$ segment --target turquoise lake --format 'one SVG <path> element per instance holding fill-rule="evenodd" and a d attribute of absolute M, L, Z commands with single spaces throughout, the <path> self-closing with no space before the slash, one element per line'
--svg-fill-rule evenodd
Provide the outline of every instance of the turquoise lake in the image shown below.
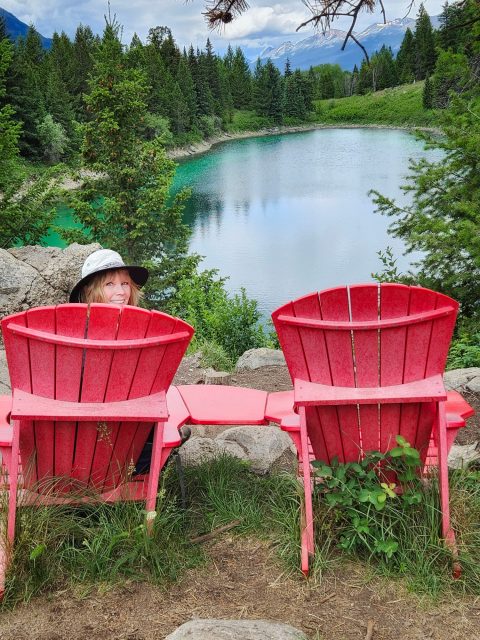
<path fill-rule="evenodd" d="M 193 191 L 186 207 L 185 220 L 192 228 L 191 251 L 204 255 L 203 268 L 217 268 L 222 276 L 228 276 L 227 289 L 234 293 L 244 286 L 248 295 L 256 299 L 263 314 L 268 315 L 282 303 L 306 293 L 336 285 L 371 281 L 371 273 L 382 269 L 376 252 L 391 246 L 398 259 L 397 266 L 404 271 L 415 257 L 403 255 L 403 243 L 387 234 L 389 219 L 377 213 L 367 191 L 375 189 L 401 203 L 407 200 L 399 186 L 405 183 L 410 158 L 439 158 L 438 152 L 425 152 L 423 143 L 405 131 L 380 129 L 326 129 L 293 134 L 253 138 L 223 143 L 207 153 L 180 163 L 174 184 L 175 190 L 187 185 Z"/>

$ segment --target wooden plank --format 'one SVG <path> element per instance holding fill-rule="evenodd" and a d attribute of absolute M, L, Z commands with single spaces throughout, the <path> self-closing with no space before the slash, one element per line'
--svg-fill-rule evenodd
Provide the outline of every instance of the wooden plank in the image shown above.
<path fill-rule="evenodd" d="M 85 356 L 81 396 L 81 403 L 103 403 L 109 377 L 113 352 L 109 350 L 92 350 L 86 349 Z M 76 445 L 74 461 L 73 477 L 81 483 L 88 484 L 91 475 L 91 471 L 98 433 L 97 431 L 98 421 L 103 418 L 97 414 L 92 422 L 82 422 L 78 424 Z M 90 311 L 87 338 L 94 340 L 114 340 L 116 336 L 121 308 L 115 305 L 99 304 L 91 304 Z"/>
<path fill-rule="evenodd" d="M 383 328 L 380 333 L 380 386 L 398 385 L 403 382 L 403 378 L 407 330 L 406 326 L 391 328 Z M 399 317 L 405 317 L 408 313 L 410 298 L 410 287 L 403 285 L 386 283 L 380 285 L 380 316 L 383 320 Z M 396 437 L 400 432 L 401 417 L 402 409 L 401 405 L 381 405 L 380 410 L 380 451 L 385 452 L 396 445 Z"/>
<path fill-rule="evenodd" d="M 16 324 L 11 324 L 10 328 L 13 333 L 48 344 L 59 344 L 70 347 L 74 347 L 79 349 L 102 350 L 106 348 L 116 351 L 127 351 L 132 349 L 136 349 L 141 346 L 150 346 L 150 347 L 167 345 L 173 342 L 177 342 L 188 338 L 189 332 L 182 331 L 177 334 L 165 336 L 159 336 L 140 341 L 132 340 L 110 340 L 75 338 L 69 338 L 46 331 L 36 330 L 30 330 Z"/>
<path fill-rule="evenodd" d="M 181 339 L 166 346 L 161 363 L 151 390 L 152 394 L 162 390 L 166 390 L 170 385 L 181 361 L 186 351 L 192 335 L 194 331 L 186 323 L 179 319 L 176 319 L 174 333 L 180 333 L 184 328 L 188 328 L 192 331 L 188 335 L 187 339 Z"/>
<path fill-rule="evenodd" d="M 57 345 L 56 352 L 56 400 L 78 402 L 80 397 L 83 355 L 83 351 L 63 345 Z M 59 477 L 71 477 L 73 464 L 76 438 L 77 425 L 75 421 L 64 420 L 55 422 L 55 435 L 54 476 Z M 57 334 L 70 337 L 82 338 L 86 335 L 87 315 L 87 305 L 67 304 L 56 307 L 56 328 Z M 60 490 L 67 492 L 71 488 L 70 484 L 64 483 Z"/>
<path fill-rule="evenodd" d="M 447 307 L 450 303 L 451 311 L 449 316 L 437 319 L 433 321 L 432 331 L 425 375 L 433 375 L 444 371 L 458 311 L 459 305 L 456 301 L 442 294 L 437 294 L 436 301 L 437 307 Z"/>
<path fill-rule="evenodd" d="M 278 316 L 279 320 L 287 325 L 300 327 L 349 332 L 353 330 L 366 330 L 401 327 L 417 324 L 448 316 L 451 312 L 451 308 L 449 306 L 418 313 L 403 317 L 397 317 L 389 320 L 363 321 L 341 321 L 337 322 L 298 317 L 283 313 Z M 361 286 L 372 286 L 370 285 L 358 285 Z"/>
<path fill-rule="evenodd" d="M 116 422 L 108 425 L 108 435 L 99 439 L 96 446 L 92 468 L 92 478 L 97 486 L 104 486 L 112 487 L 112 478 L 109 478 L 110 468 L 127 470 L 125 457 L 129 449 L 122 447 L 123 429 L 123 422 Z M 113 402 L 125 400 L 129 397 L 130 390 L 137 368 L 138 361 L 142 350 L 140 347 L 126 351 L 115 351 L 113 355 L 108 382 L 105 394 L 105 402 Z M 128 306 L 123 308 L 119 320 L 117 335 L 117 341 L 134 341 L 139 343 L 144 341 L 151 314 L 148 310 Z"/>
<path fill-rule="evenodd" d="M 405 382 L 422 379 L 425 375 L 429 352 L 433 321 L 429 321 L 421 324 L 409 326 L 407 330 L 407 338 L 405 355 L 404 378 Z M 423 424 L 422 415 L 423 405 L 406 405 L 402 408 L 401 433 L 412 445 L 419 440 L 418 431 L 419 425 Z M 436 293 L 420 287 L 411 287 L 409 314 L 416 314 L 435 309 L 436 303 Z"/>
<path fill-rule="evenodd" d="M 14 389 L 11 417 L 17 419 L 54 420 L 66 420 L 70 418 L 86 421 L 115 421 L 120 419 L 133 422 L 143 420 L 152 422 L 166 420 L 168 415 L 165 399 L 166 395 L 164 391 L 140 398 L 109 403 L 98 402 L 90 403 L 78 403 L 45 398 Z"/>
<path fill-rule="evenodd" d="M 355 379 L 357 387 L 378 387 L 380 383 L 379 350 L 379 330 L 375 328 L 371 330 L 353 331 L 352 337 L 355 366 Z M 376 283 L 367 285 L 357 285 L 349 287 L 351 314 L 352 322 L 377 322 L 379 318 L 379 287 Z M 358 414 L 360 430 L 360 440 L 361 446 L 364 451 L 378 450 L 380 445 L 379 405 L 373 404 L 359 407 Z"/>
<path fill-rule="evenodd" d="M 40 342 L 32 338 L 29 342 L 31 374 L 32 382 L 32 394 L 46 398 L 55 398 L 55 345 Z M 41 483 L 48 478 L 52 478 L 54 474 L 55 429 L 53 420 L 43 420 L 34 423 L 34 433 L 37 469 L 37 481 Z M 56 328 L 56 320 L 55 307 L 51 306 L 33 309 L 27 312 L 27 323 L 29 328 L 55 334 Z"/>
<path fill-rule="evenodd" d="M 26 337 L 14 335 L 8 328 L 11 323 L 26 326 L 26 311 L 2 319 L 2 332 L 6 353 L 12 389 L 16 388 L 31 392 L 31 383 L 30 360 L 28 341 Z M 20 453 L 23 466 L 28 469 L 28 474 L 24 481 L 31 485 L 37 481 L 34 430 L 33 421 L 23 421 L 20 425 Z"/>
<path fill-rule="evenodd" d="M 358 459 L 360 447 L 360 433 L 356 406 L 337 407 L 338 429 L 334 429 L 334 425 L 327 425 L 324 435 L 330 458 L 334 455 L 338 455 L 340 461 L 345 462 Z M 343 331 L 330 330 L 325 333 L 327 349 L 327 354 L 333 385 L 338 386 L 355 387 L 351 333 Z M 338 322 L 350 322 L 350 314 L 347 287 L 340 287 L 321 292 L 319 295 L 323 320 Z"/>
<path fill-rule="evenodd" d="M 157 374 L 162 364 L 163 357 L 165 352 L 165 346 L 159 346 L 155 347 L 142 349 L 139 359 L 135 378 L 131 385 L 130 396 L 132 398 L 140 397 L 152 392 Z M 152 312 L 146 334 L 146 338 L 159 335 L 168 335 L 173 333 L 176 325 L 176 319 L 166 315 L 156 312 Z"/>
<path fill-rule="evenodd" d="M 189 421 L 193 424 L 265 424 L 265 411 L 267 400 L 267 392 L 248 388 L 213 385 L 181 385 L 177 388 L 190 416 Z"/>
<path fill-rule="evenodd" d="M 442 376 L 439 374 L 430 378 L 400 385 L 394 385 L 387 387 L 367 387 L 363 388 L 322 385 L 301 380 L 295 380 L 294 397 L 295 404 L 299 406 L 324 405 L 340 405 L 353 404 L 366 405 L 374 403 L 413 403 L 446 400 L 447 396 L 444 386 Z"/>
<path fill-rule="evenodd" d="M 309 379 L 309 374 L 298 327 L 293 327 L 278 319 L 283 313 L 293 317 L 295 314 L 293 302 L 291 302 L 272 313 L 272 318 L 279 340 L 280 345 L 285 356 L 286 362 L 292 381 L 297 377 L 301 377 L 304 379 Z"/>

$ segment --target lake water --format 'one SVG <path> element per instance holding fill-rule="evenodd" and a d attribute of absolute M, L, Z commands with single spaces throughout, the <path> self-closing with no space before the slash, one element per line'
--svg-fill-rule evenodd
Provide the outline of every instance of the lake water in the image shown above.
<path fill-rule="evenodd" d="M 336 285 L 371 281 L 371 272 L 382 270 L 376 252 L 390 245 L 398 259 L 397 265 L 402 270 L 408 268 L 412 256 L 403 257 L 404 244 L 386 234 L 390 220 L 376 213 L 368 192 L 372 188 L 403 203 L 406 198 L 399 188 L 408 172 L 409 158 L 418 159 L 427 155 L 422 142 L 404 131 L 376 129 L 326 129 L 294 134 L 245 139 L 224 143 L 205 154 L 181 163 L 175 179 L 175 189 L 188 185 L 193 192 L 185 210 L 185 220 L 192 228 L 191 250 L 204 256 L 203 268 L 217 268 L 222 276 L 228 276 L 227 288 L 232 293 L 244 287 L 250 297 L 257 299 L 262 313 L 266 315 L 283 303 L 302 294 Z M 438 152 L 429 151 L 428 158 L 438 157 Z"/>

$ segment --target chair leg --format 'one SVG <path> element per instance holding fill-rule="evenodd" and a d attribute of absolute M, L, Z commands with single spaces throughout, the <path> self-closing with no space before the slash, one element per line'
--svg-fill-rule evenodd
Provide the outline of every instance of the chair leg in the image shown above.
<path fill-rule="evenodd" d="M 19 431 L 18 424 L 14 424 L 12 443 L 11 451 L 5 452 L 5 447 L 2 447 L 2 462 L 8 473 L 8 508 L 7 515 L 6 530 L 0 531 L 0 601 L 3 597 L 5 589 L 5 580 L 11 558 L 13 548 L 15 533 L 18 481 L 19 441 Z M 8 454 L 3 457 L 6 452 Z"/>
<path fill-rule="evenodd" d="M 306 416 L 305 407 L 300 408 L 300 432 L 301 448 L 302 470 L 302 477 L 304 489 L 304 501 L 302 505 L 301 523 L 302 527 L 301 537 L 302 551 L 302 572 L 307 576 L 309 569 L 309 560 L 314 554 L 314 533 L 313 516 L 312 493 L 312 484 L 308 445 L 308 438 L 306 424 Z"/>
<path fill-rule="evenodd" d="M 156 423 L 154 430 L 154 435 L 150 468 L 147 487 L 146 508 L 147 515 L 146 520 L 147 531 L 150 535 L 153 529 L 153 525 L 156 514 L 155 510 L 160 472 L 170 453 L 171 447 L 164 448 L 163 443 L 163 439 L 164 423 Z"/>
<path fill-rule="evenodd" d="M 455 538 L 455 535 L 450 523 L 449 495 L 448 472 L 448 464 L 447 459 L 448 455 L 447 432 L 447 423 L 445 406 L 445 402 L 439 402 L 438 407 L 436 420 L 438 448 L 438 461 L 441 511 L 442 517 L 442 536 L 452 553 L 453 559 L 453 578 L 459 578 L 461 574 L 461 566 L 458 560 L 458 551 Z"/>

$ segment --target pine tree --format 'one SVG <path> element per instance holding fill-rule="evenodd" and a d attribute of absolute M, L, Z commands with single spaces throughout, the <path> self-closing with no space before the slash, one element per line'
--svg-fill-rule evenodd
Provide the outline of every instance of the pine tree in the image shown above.
<path fill-rule="evenodd" d="M 292 75 L 293 72 L 292 71 L 290 62 L 288 58 L 287 59 L 285 65 L 284 73 L 284 77 L 285 79 Z"/>
<path fill-rule="evenodd" d="M 37 158 L 42 156 L 42 146 L 37 129 L 38 125 L 46 115 L 44 94 L 45 80 L 42 63 L 44 58 L 44 52 L 38 32 L 34 28 L 30 27 L 24 40 L 20 40 L 15 48 L 11 74 L 8 84 L 8 92 L 11 103 L 15 111 L 15 118 L 23 124 L 19 142 L 21 154 L 28 157 Z"/>
<path fill-rule="evenodd" d="M 197 99 L 194 84 L 186 55 L 185 55 L 180 58 L 176 77 L 178 85 L 182 93 L 184 102 L 186 106 L 187 120 L 187 129 L 190 130 L 194 129 L 197 125 Z"/>
<path fill-rule="evenodd" d="M 434 107 L 443 109 L 449 107 L 453 94 L 459 94 L 465 91 L 469 85 L 472 78 L 472 73 L 466 55 L 461 53 L 454 53 L 450 51 L 439 50 L 439 54 L 432 79 L 432 103 Z"/>
<path fill-rule="evenodd" d="M 456 98 L 449 109 L 443 113 L 442 136 L 426 135 L 430 147 L 441 149 L 442 157 L 435 161 L 421 160 L 411 165 L 411 174 L 404 189 L 410 194 L 407 204 L 399 204 L 375 192 L 374 200 L 379 211 L 393 219 L 388 231 L 393 235 L 403 240 L 408 252 L 417 252 L 415 282 L 453 297 L 461 303 L 462 316 L 476 318 L 477 326 L 480 319 L 480 245 L 478 231 L 480 227 L 480 208 L 479 155 L 474 151 L 480 144 L 480 108 L 478 102 L 465 98 Z"/>
<path fill-rule="evenodd" d="M 258 59 L 255 71 L 255 110 L 261 115 L 267 117 L 276 123 L 282 122 L 282 106 L 283 100 L 282 79 L 280 73 L 269 59 L 263 67 Z"/>
<path fill-rule="evenodd" d="M 408 27 L 396 58 L 397 73 L 398 79 L 401 84 L 405 84 L 412 83 L 415 78 L 415 58 L 416 60 L 415 38 L 411 30 Z"/>
<path fill-rule="evenodd" d="M 433 108 L 433 90 L 431 81 L 428 75 L 425 80 L 422 96 L 422 103 L 424 109 L 429 109 Z"/>
<path fill-rule="evenodd" d="M 233 102 L 233 106 L 237 109 L 247 109 L 251 107 L 252 101 L 252 75 L 244 55 L 240 47 L 237 47 L 233 55 L 229 77 L 230 88 Z M 228 70 L 228 62 L 227 67 Z"/>
<path fill-rule="evenodd" d="M 436 60 L 435 45 L 435 39 L 430 19 L 423 5 L 421 3 L 416 23 L 415 36 L 415 78 L 418 80 L 424 79 L 427 75 L 431 75 L 434 69 Z"/>
<path fill-rule="evenodd" d="M 88 116 L 85 110 L 83 96 L 88 90 L 88 78 L 93 66 L 93 53 L 99 42 L 98 36 L 94 36 L 92 30 L 87 26 L 80 25 L 76 30 L 73 46 L 72 76 L 70 84 L 73 101 L 73 107 L 76 119 L 80 122 L 85 121 Z"/>
<path fill-rule="evenodd" d="M 13 58 L 13 45 L 3 32 L 0 38 L 0 231 L 0 247 L 6 249 L 19 243 L 28 244 L 38 244 L 47 231 L 55 214 L 51 202 L 56 195 L 55 188 L 58 169 L 47 171 L 39 178 L 28 176 L 19 161 L 19 149 L 18 145 L 21 131 L 21 124 L 14 119 L 14 108 L 7 102 L 6 83 L 6 76 Z"/>
<path fill-rule="evenodd" d="M 149 267 L 151 275 L 149 282 L 150 299 L 160 303 L 172 295 L 179 280 L 190 275 L 198 262 L 198 257 L 187 257 L 188 229 L 181 221 L 180 198 L 176 198 L 171 206 L 166 205 L 176 165 L 168 159 L 158 141 L 144 142 L 141 137 L 143 122 L 147 113 L 146 101 L 148 90 L 145 74 L 137 70 L 128 68 L 119 38 L 119 25 L 111 20 L 106 26 L 101 43 L 96 54 L 93 71 L 89 83 L 89 92 L 85 98 L 91 120 L 83 126 L 85 133 L 83 151 L 85 166 L 95 171 L 95 177 L 85 179 L 83 188 L 69 195 L 75 218 L 84 226 L 82 232 L 64 232 L 69 240 L 97 241 L 120 252 L 126 262 L 143 264 Z"/>

